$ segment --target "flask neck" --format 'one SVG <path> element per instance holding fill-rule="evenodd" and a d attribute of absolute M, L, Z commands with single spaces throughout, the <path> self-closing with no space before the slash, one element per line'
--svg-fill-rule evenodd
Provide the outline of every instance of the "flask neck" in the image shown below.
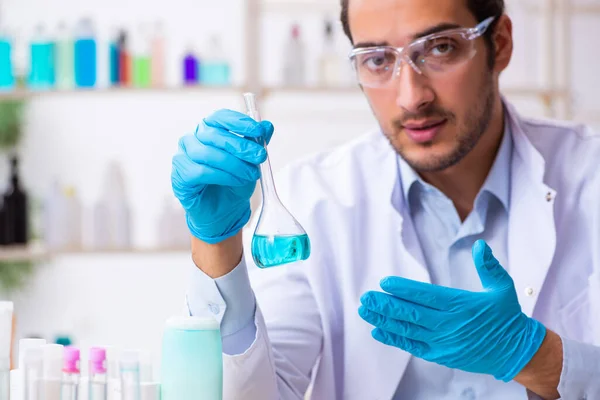
<path fill-rule="evenodd" d="M 261 183 L 262 199 L 263 205 L 269 203 L 277 202 L 279 201 L 276 190 L 273 177 L 269 158 L 267 154 L 267 158 L 264 163 L 262 163 L 260 167 L 261 177 Z"/>

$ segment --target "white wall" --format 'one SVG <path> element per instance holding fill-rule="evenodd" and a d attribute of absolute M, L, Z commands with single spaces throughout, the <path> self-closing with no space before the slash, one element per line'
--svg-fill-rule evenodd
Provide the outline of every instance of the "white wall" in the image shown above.
<path fill-rule="evenodd" d="M 109 160 L 116 159 L 125 167 L 129 198 L 134 210 L 134 243 L 137 248 L 151 249 L 156 244 L 156 221 L 165 197 L 170 197 L 170 160 L 180 136 L 193 129 L 203 116 L 221 107 L 242 108 L 240 93 L 234 90 L 209 91 L 163 91 L 48 94 L 32 98 L 27 117 L 26 137 L 23 146 L 23 180 L 34 196 L 43 194 L 54 177 L 77 187 L 85 205 L 90 206 L 98 195 L 100 183 Z M 158 357 L 162 323 L 168 315 L 178 312 L 183 302 L 188 273 L 192 267 L 187 253 L 162 253 L 103 254 L 62 255 L 40 266 L 34 278 L 14 299 L 17 307 L 19 336 L 34 333 L 51 338 L 66 331 L 81 345 L 107 344 L 145 348 Z M 93 15 L 104 40 L 113 25 L 135 26 L 139 22 L 165 17 L 170 38 L 169 83 L 177 84 L 179 56 L 189 40 L 201 46 L 208 33 L 217 30 L 223 33 L 233 62 L 235 83 L 244 82 L 241 1 L 173 0 L 166 2 L 147 2 L 140 0 L 0 0 L 2 20 L 14 26 L 30 28 L 40 20 L 53 24 L 62 19 L 73 21 L 86 14 Z M 276 133 L 269 149 L 274 170 L 304 154 L 328 148 L 357 136 L 375 124 L 361 94 L 292 93 L 277 93 L 265 100 L 262 115 L 275 123 Z M 600 110 L 597 94 L 600 89 L 596 72 L 600 59 L 593 49 L 591 38 L 600 35 L 600 18 L 581 17 L 573 30 L 575 62 L 573 74 L 578 110 Z M 514 7 L 515 53 L 512 65 L 503 78 L 505 86 L 544 84 L 539 18 L 524 15 Z M 277 57 L 290 16 L 272 12 L 264 19 L 263 74 L 266 81 L 276 83 Z M 294 17 L 302 19 L 307 42 L 319 49 L 322 16 L 305 13 Z M 543 108 L 535 100 L 513 98 L 526 114 L 543 115 Z M 346 51 L 340 35 L 340 53 Z M 0 169 L 1 177 L 6 175 L 4 164 Z"/>

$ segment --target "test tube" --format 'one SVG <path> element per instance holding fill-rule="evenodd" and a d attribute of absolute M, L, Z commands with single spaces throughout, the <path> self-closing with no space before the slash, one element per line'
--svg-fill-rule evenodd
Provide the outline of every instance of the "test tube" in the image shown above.
<path fill-rule="evenodd" d="M 23 358 L 24 364 L 24 375 L 25 379 L 24 392 L 24 396 L 25 400 L 41 400 L 40 386 L 41 386 L 43 359 L 43 353 L 41 347 L 31 348 L 26 351 Z"/>
<path fill-rule="evenodd" d="M 122 352 L 120 360 L 121 384 L 121 391 L 122 395 L 121 400 L 140 400 L 140 352 L 136 350 L 126 350 Z"/>
<path fill-rule="evenodd" d="M 43 369 L 42 380 L 40 390 L 42 400 L 60 400 L 61 393 L 62 371 L 64 360 L 64 346 L 57 344 L 46 344 L 41 347 L 43 355 Z"/>
<path fill-rule="evenodd" d="M 78 392 L 80 373 L 79 365 L 80 361 L 80 352 L 77 348 L 70 346 L 64 348 L 64 355 L 63 378 L 61 388 L 61 400 L 77 400 L 78 396 Z"/>
<path fill-rule="evenodd" d="M 94 347 L 90 349 L 89 356 L 89 379 L 88 400 L 107 400 L 107 379 L 106 356 L 106 349 L 98 347 Z"/>

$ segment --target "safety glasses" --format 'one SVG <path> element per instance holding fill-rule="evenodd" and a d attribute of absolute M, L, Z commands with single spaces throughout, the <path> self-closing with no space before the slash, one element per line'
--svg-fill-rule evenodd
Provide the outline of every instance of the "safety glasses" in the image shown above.
<path fill-rule="evenodd" d="M 483 21 L 473 28 L 458 28 L 436 33 L 417 39 L 406 47 L 398 48 L 390 46 L 382 46 L 362 48 L 356 48 L 348 55 L 353 66 L 360 84 L 365 87 L 378 88 L 386 87 L 400 72 L 403 61 L 410 66 L 418 73 L 432 79 L 440 77 L 473 58 L 477 51 L 474 40 L 484 34 L 496 17 L 490 17 Z"/>

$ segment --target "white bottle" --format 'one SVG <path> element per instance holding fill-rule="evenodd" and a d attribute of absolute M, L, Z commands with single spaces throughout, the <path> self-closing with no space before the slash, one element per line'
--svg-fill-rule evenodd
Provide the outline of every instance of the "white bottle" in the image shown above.
<path fill-rule="evenodd" d="M 333 30 L 333 25 L 331 21 L 326 21 L 325 25 L 324 40 L 324 44 L 319 64 L 319 84 L 324 87 L 336 87 L 341 85 L 342 81 L 342 68 L 340 64 L 340 58 L 336 50 L 334 33 Z"/>
<path fill-rule="evenodd" d="M 44 241 L 49 250 L 60 250 L 64 249 L 66 243 L 65 236 L 65 229 L 66 211 L 65 200 L 62 189 L 58 181 L 54 180 L 44 200 L 43 209 L 43 231 Z"/>
<path fill-rule="evenodd" d="M 300 36 L 300 28 L 298 24 L 293 24 L 291 31 L 291 35 L 285 45 L 284 52 L 283 77 L 283 82 L 284 86 L 301 87 L 306 84 L 305 51 L 303 43 Z"/>
<path fill-rule="evenodd" d="M 94 206 L 93 215 L 93 229 L 94 233 L 93 246 L 96 250 L 125 250 L 131 248 L 130 210 L 126 196 L 124 176 L 121 166 L 117 162 L 112 162 L 108 168 L 105 177 L 102 191 L 98 200 Z"/>
<path fill-rule="evenodd" d="M 10 371 L 10 400 L 25 400 L 25 354 L 31 349 L 36 349 L 40 348 L 46 344 L 46 340 L 42 339 L 24 338 L 19 341 L 18 356 L 18 368 Z"/>
<path fill-rule="evenodd" d="M 189 231 L 185 219 L 185 212 L 181 206 L 177 204 L 174 204 L 174 197 L 168 197 L 164 200 L 162 209 L 158 221 L 158 225 L 157 240 L 159 248 L 172 250 L 183 249 L 187 246 L 189 246 Z"/>
<path fill-rule="evenodd" d="M 69 250 L 80 250 L 82 247 L 82 209 L 80 201 L 75 189 L 72 187 L 67 187 L 64 191 L 65 221 L 63 223 L 66 230 L 65 234 L 66 242 L 65 248 Z"/>
<path fill-rule="evenodd" d="M 171 248 L 172 244 L 172 217 L 171 219 L 172 212 L 171 207 L 171 203 L 170 199 L 164 199 L 163 206 L 160 215 L 158 219 L 157 230 L 157 243 L 159 248 L 163 249 L 167 249 Z"/>
<path fill-rule="evenodd" d="M 92 219 L 92 231 L 91 248 L 95 250 L 108 250 L 111 246 L 111 240 L 110 217 L 108 208 L 103 199 L 99 199 L 93 207 L 91 221 Z"/>

